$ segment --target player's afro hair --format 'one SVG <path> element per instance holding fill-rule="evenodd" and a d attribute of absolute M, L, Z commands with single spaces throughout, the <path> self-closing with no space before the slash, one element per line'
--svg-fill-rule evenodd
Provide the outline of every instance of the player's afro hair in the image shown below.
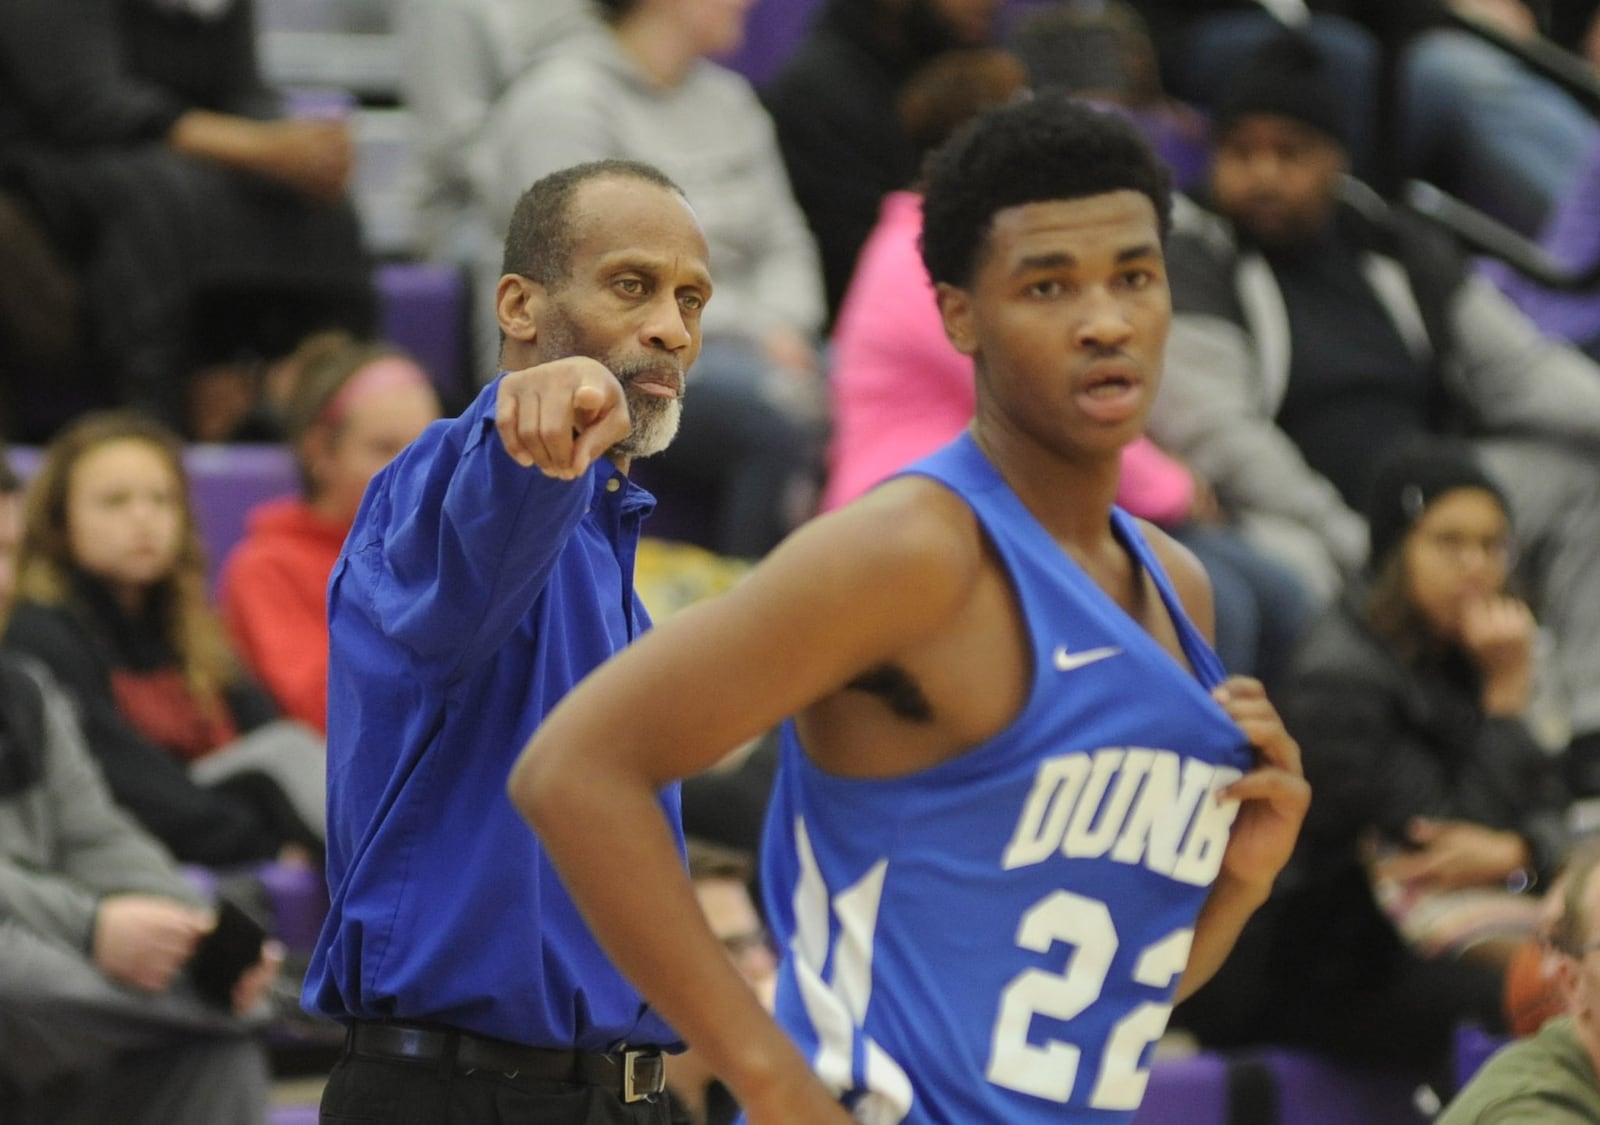
<path fill-rule="evenodd" d="M 1029 203 L 1082 198 L 1127 189 L 1146 195 L 1155 207 L 1163 240 L 1171 222 L 1171 174 L 1133 124 L 1111 111 L 1102 111 L 1062 93 L 1046 92 L 1028 100 L 992 107 L 971 120 L 930 156 L 925 171 L 923 260 L 933 282 L 967 287 L 977 268 L 995 215 L 1004 209 Z"/>

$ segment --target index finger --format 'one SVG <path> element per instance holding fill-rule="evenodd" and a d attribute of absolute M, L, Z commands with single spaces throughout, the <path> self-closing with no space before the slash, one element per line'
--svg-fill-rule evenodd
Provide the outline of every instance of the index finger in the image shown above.
<path fill-rule="evenodd" d="M 525 468 L 532 467 L 535 463 L 532 451 L 524 441 L 521 433 L 519 400 L 512 394 L 501 394 L 496 404 L 495 423 L 496 429 L 507 452 L 518 464 Z"/>
<path fill-rule="evenodd" d="M 574 441 L 571 464 L 574 471 L 581 473 L 594 461 L 627 437 L 631 426 L 631 418 L 625 399 L 619 395 L 613 402 L 600 387 L 584 386 L 575 391 L 573 402 L 575 417 L 579 430 Z"/>

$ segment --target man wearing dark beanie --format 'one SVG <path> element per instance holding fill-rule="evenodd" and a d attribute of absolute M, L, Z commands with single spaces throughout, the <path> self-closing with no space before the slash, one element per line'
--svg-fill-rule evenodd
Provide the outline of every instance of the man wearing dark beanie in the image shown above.
<path fill-rule="evenodd" d="M 1226 88 L 1213 111 L 1214 128 L 1220 135 L 1243 117 L 1255 115 L 1269 115 L 1290 119 L 1314 128 L 1336 142 L 1343 149 L 1348 149 L 1352 126 L 1349 101 L 1340 101 L 1326 61 L 1313 42 L 1293 30 L 1266 42 L 1251 56 L 1249 66 Z"/>
<path fill-rule="evenodd" d="M 1175 313 L 1163 388 L 1151 416 L 1149 434 L 1212 481 L 1221 502 L 1250 538 L 1297 569 L 1309 587 L 1330 599 L 1368 560 L 1368 526 L 1362 511 L 1379 457 L 1418 435 L 1454 433 L 1470 441 L 1517 511 L 1524 550 L 1517 578 L 1556 640 L 1555 668 L 1571 714 L 1573 781 L 1581 794 L 1600 794 L 1600 368 L 1575 349 L 1547 338 L 1491 284 L 1472 273 L 1459 249 L 1422 220 L 1389 209 L 1347 173 L 1340 94 L 1309 43 L 1290 33 L 1263 46 L 1220 96 L 1208 205 L 1178 209 L 1167 255 Z"/>

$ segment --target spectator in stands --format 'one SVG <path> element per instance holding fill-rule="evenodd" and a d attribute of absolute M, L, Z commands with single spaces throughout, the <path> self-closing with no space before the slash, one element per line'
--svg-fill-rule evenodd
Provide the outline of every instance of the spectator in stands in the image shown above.
<path fill-rule="evenodd" d="M 105 383 L 91 403 L 122 402 L 148 410 L 199 438 L 224 438 L 253 402 L 255 362 L 286 353 L 309 330 L 332 324 L 366 331 L 375 306 L 356 215 L 345 194 L 355 157 L 351 137 L 342 121 L 284 119 L 255 67 L 251 0 L 10 0 L 0 8 L 0 181 L 24 200 L 58 254 L 71 263 L 82 284 L 83 363 Z"/>
<path fill-rule="evenodd" d="M 72 699 L 115 797 L 182 860 L 215 865 L 271 857 L 314 859 L 322 847 L 325 758 L 320 737 L 303 725 L 279 720 L 271 700 L 240 668 L 205 595 L 203 559 L 177 440 L 163 425 L 135 411 L 87 414 L 61 431 L 49 447 L 30 489 L 19 568 L 20 599 L 4 638 L 7 649 L 42 660 Z"/>
<path fill-rule="evenodd" d="M 0 434 L 14 441 L 38 442 L 47 436 L 60 403 L 41 403 L 40 387 L 72 387 L 61 396 L 69 400 L 82 373 L 76 359 L 78 324 L 79 285 L 70 268 L 47 240 L 29 206 L 12 194 L 0 189 L 0 275 L 8 280 L 0 289 Z"/>
<path fill-rule="evenodd" d="M 748 854 L 689 836 L 686 841 L 689 876 L 708 926 L 770 1012 L 777 982 L 777 960 L 766 928 L 752 897 L 751 886 L 755 868 Z M 733 1125 L 740 1107 L 692 1048 L 673 1057 L 669 1070 L 668 1087 L 673 1109 L 673 1121 L 696 1125 Z"/>
<path fill-rule="evenodd" d="M 458 265 L 467 271 L 474 297 L 471 303 L 481 316 L 472 329 L 472 358 L 488 357 L 480 367 L 490 368 L 498 350 L 492 295 L 499 277 L 504 233 L 473 186 L 471 169 L 496 162 L 485 127 L 497 102 L 520 76 L 576 39 L 603 33 L 591 0 L 404 0 L 397 8 L 397 31 L 402 51 L 402 94 L 412 122 L 419 248 L 428 258 Z"/>
<path fill-rule="evenodd" d="M 1293 564 L 1313 591 L 1327 598 L 1367 560 L 1367 526 L 1361 514 L 1377 458 L 1418 433 L 1462 432 L 1471 438 L 1516 511 L 1522 544 L 1518 577 L 1555 641 L 1555 663 L 1575 736 L 1569 754 L 1578 793 L 1600 791 L 1589 767 L 1600 758 L 1600 388 L 1600 369 L 1578 351 L 1546 339 L 1431 226 L 1341 192 L 1346 164 L 1338 96 L 1305 42 L 1287 38 L 1270 45 L 1236 80 L 1221 104 L 1210 188 L 1213 213 L 1190 207 L 1178 220 L 1168 249 L 1175 312 L 1164 385 L 1152 412 L 1150 434 L 1212 483 L 1222 504 L 1257 543 Z"/>
<path fill-rule="evenodd" d="M 1432 179 L 1530 236 L 1574 181 L 1582 161 L 1598 134 L 1594 120 L 1573 98 L 1505 52 L 1460 29 L 1441 25 L 1440 10 L 1446 6 L 1520 36 L 1533 33 L 1532 13 L 1522 0 L 1408 0 L 1382 5 L 1349 0 L 1133 0 L 1146 15 L 1160 49 L 1166 85 L 1176 96 L 1208 109 L 1216 107 L 1226 85 L 1252 51 L 1281 32 L 1285 22 L 1300 27 L 1324 52 L 1338 77 L 1343 127 L 1358 176 L 1370 182 L 1379 179 L 1385 159 L 1397 165 L 1397 172 Z M 1380 150 L 1384 42 L 1410 34 L 1397 66 L 1398 123 L 1393 130 L 1398 159 Z"/>
<path fill-rule="evenodd" d="M 1307 1044 L 1359 1061 L 1418 1068 L 1423 1076 L 1440 1074 L 1448 1065 L 1452 1029 L 1464 1019 L 1500 1029 L 1506 964 L 1517 943 L 1535 930 L 1539 903 L 1519 890 L 1547 884 L 1569 847 L 1563 819 L 1568 800 L 1558 761 L 1535 740 L 1530 724 L 1534 669 L 1534 621 L 1526 605 L 1506 592 L 1515 541 L 1505 495 L 1466 444 L 1426 437 L 1382 460 L 1370 496 L 1373 567 L 1308 633 L 1279 694 L 1285 722 L 1300 743 L 1307 777 L 1316 795 L 1291 865 L 1229 966 L 1176 1019 L 1216 1045 L 1280 1040 Z"/>
<path fill-rule="evenodd" d="M 1155 45 L 1141 16 L 1131 4 L 1115 0 L 1085 6 L 1072 0 L 1033 3 L 1007 33 L 1007 45 L 1024 62 L 1035 90 L 1060 89 L 1131 115 L 1173 171 L 1175 189 L 1187 192 L 1203 179 L 1210 152 L 1209 123 L 1201 112 L 1168 94 L 1162 85 Z"/>
<path fill-rule="evenodd" d="M 712 549 L 737 558 L 758 558 L 816 507 L 826 418 L 826 391 L 815 344 L 824 311 L 815 245 L 790 192 L 769 120 L 744 78 L 708 60 L 735 47 L 743 39 L 746 4 L 716 0 L 603 0 L 608 35 L 576 44 L 523 77 L 498 105 L 488 134 L 499 163 L 483 171 L 480 187 L 504 224 L 522 187 L 567 165 L 605 158 L 638 159 L 658 165 L 683 186 L 709 238 L 716 265 L 717 299 L 705 312 L 703 349 L 687 388 L 695 406 L 685 411 L 680 437 L 648 469 L 710 489 L 716 505 Z"/>
<path fill-rule="evenodd" d="M 830 317 L 837 312 L 861 247 L 877 219 L 880 202 L 887 193 L 905 188 L 917 174 L 916 152 L 901 126 L 895 102 L 905 80 L 933 56 L 952 47 L 980 45 L 989 39 L 999 0 L 826 0 L 808 34 L 762 93 L 774 121 L 783 158 L 796 198 L 818 242 Z"/>
<path fill-rule="evenodd" d="M 1485 1125 L 1502 1122 L 1528 1122 L 1543 1125 L 1587 1125 L 1600 1119 L 1600 963 L 1595 958 L 1600 949 L 1600 847 L 1591 842 L 1580 848 L 1571 861 L 1553 939 L 1560 989 L 1567 997 L 1568 1014 L 1548 1021 L 1532 1038 L 1521 1039 L 1500 1050 L 1484 1064 L 1438 1118 L 1438 1125 Z"/>
<path fill-rule="evenodd" d="M 283 952 L 263 942 L 254 965 L 235 978 L 222 1003 L 206 1002 L 188 971 L 217 917 L 184 878 L 166 851 L 113 804 L 64 695 L 34 662 L 0 654 L 0 917 L 0 1121 L 60 1125 L 206 1125 L 265 1122 L 269 1090 L 266 1056 L 239 1015 L 255 1008 L 275 975 Z M 23 515 L 19 485 L 0 450 L 0 625 L 11 602 Z"/>
<path fill-rule="evenodd" d="M 290 360 L 292 385 L 284 423 L 301 474 L 302 496 L 269 501 L 251 511 L 245 535 L 229 554 L 220 573 L 218 596 L 227 633 L 244 664 L 273 697 L 283 714 L 325 732 L 327 723 L 328 629 L 326 599 L 327 582 L 370 479 L 442 412 L 428 374 L 398 349 L 332 332 L 307 341 Z"/>
<path fill-rule="evenodd" d="M 830 381 L 834 420 L 824 509 L 836 508 L 956 437 L 972 420 L 977 397 L 973 361 L 949 342 L 919 250 L 922 218 L 919 187 L 891 192 L 883 202 L 879 221 L 864 246 L 833 333 Z M 1269 678 L 1286 663 L 1295 639 L 1311 612 L 1311 602 L 1290 571 L 1260 554 L 1222 521 L 1205 484 L 1144 437 L 1125 447 L 1116 501 L 1132 513 L 1160 525 L 1200 556 L 1211 578 L 1216 606 L 1216 648 L 1228 671 Z M 965 48 L 938 55 L 908 80 L 899 102 L 905 128 L 921 154 L 932 150 L 979 110 L 1011 100 L 1026 87 L 1026 75 L 1015 57 L 997 48 Z"/>

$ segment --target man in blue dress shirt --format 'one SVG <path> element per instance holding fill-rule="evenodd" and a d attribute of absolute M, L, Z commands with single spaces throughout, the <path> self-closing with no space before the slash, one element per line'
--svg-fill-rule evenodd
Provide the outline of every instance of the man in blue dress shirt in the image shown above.
<path fill-rule="evenodd" d="M 309 969 L 303 1002 L 348 1026 L 347 1047 L 323 1095 L 323 1121 L 666 1122 L 661 1052 L 678 1038 L 604 957 L 544 855 L 504 795 L 506 778 L 519 749 L 548 712 L 582 677 L 649 627 L 631 582 L 641 522 L 655 501 L 626 476 L 632 458 L 662 450 L 675 433 L 686 372 L 700 351 L 700 313 L 711 292 L 706 241 L 681 191 L 652 166 L 611 160 L 558 171 L 530 187 L 514 214 L 495 297 L 504 371 L 459 418 L 434 424 L 373 481 L 330 581 L 329 840 L 330 913 Z M 676 788 L 661 799 L 681 846 Z"/>

